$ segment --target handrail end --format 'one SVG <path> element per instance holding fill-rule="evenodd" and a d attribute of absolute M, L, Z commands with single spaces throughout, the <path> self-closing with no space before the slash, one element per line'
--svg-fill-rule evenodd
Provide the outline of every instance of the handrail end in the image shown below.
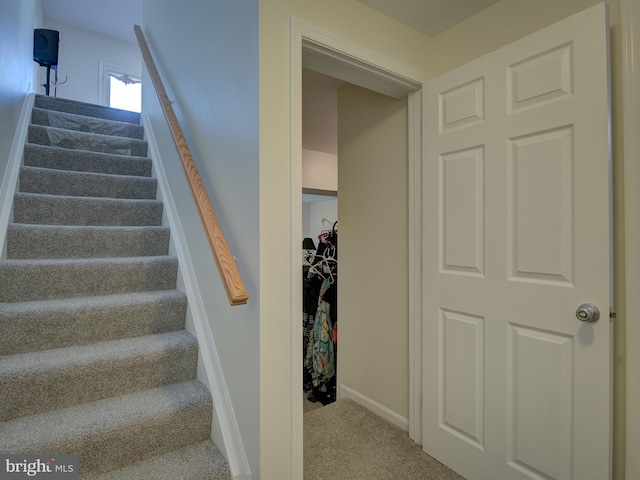
<path fill-rule="evenodd" d="M 244 297 L 232 299 L 230 299 L 230 306 L 235 306 L 246 305 L 248 302 L 249 297 L 248 296 L 244 296 Z"/>

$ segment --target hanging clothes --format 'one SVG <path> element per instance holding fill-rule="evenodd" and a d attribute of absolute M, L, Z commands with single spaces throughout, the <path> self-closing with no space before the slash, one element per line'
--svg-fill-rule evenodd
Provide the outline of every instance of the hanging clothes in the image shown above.
<path fill-rule="evenodd" d="M 303 283 L 303 347 L 304 365 L 303 384 L 306 397 L 311 401 L 319 401 L 326 405 L 336 400 L 337 324 L 337 221 L 330 229 L 324 230 L 318 237 L 319 242 L 316 253 L 305 272 Z"/>
<path fill-rule="evenodd" d="M 331 305 L 323 299 L 325 293 L 331 286 L 330 278 L 325 278 L 321 286 L 313 328 L 310 333 L 305 365 L 310 374 L 314 391 L 318 390 L 321 394 L 319 400 L 325 403 L 325 401 L 333 401 L 333 397 L 332 387 L 330 383 L 335 374 L 335 351 L 333 337 L 333 323 L 331 319 Z"/>
<path fill-rule="evenodd" d="M 313 393 L 313 385 L 312 376 L 306 366 L 307 350 L 313 329 L 315 317 L 318 305 L 318 300 L 323 279 L 311 271 L 308 266 L 303 267 L 303 328 L 302 351 L 303 373 L 303 387 L 307 399 L 313 402 L 317 401 Z"/>

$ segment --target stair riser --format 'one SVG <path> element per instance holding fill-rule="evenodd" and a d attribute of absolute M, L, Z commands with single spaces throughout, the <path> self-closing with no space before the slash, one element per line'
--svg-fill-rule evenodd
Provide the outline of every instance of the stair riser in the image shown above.
<path fill-rule="evenodd" d="M 54 146 L 65 149 L 76 150 L 83 150 L 95 152 L 120 155 L 147 156 L 147 142 L 142 140 L 97 135 L 80 132 L 75 132 L 36 125 L 31 124 L 28 129 L 28 142 L 41 145 L 50 146 Z M 63 139 L 51 141 L 51 135 L 56 133 L 60 134 Z"/>
<path fill-rule="evenodd" d="M 169 415 L 148 419 L 142 422 L 115 429 L 105 430 L 81 437 L 58 442 L 46 441 L 46 432 L 40 432 L 44 440 L 31 449 L 27 448 L 14 449 L 11 453 L 39 454 L 43 452 L 74 453 L 78 455 L 80 479 L 85 475 L 102 473 L 125 466 L 150 457 L 163 454 L 210 438 L 212 419 L 212 405 L 209 401 L 197 404 L 188 409 L 184 409 Z"/>
<path fill-rule="evenodd" d="M 136 124 L 140 123 L 140 113 L 112 109 L 100 106 L 74 101 L 40 95 L 36 95 L 34 105 L 37 108 L 47 109 L 75 114 L 107 119 L 109 120 L 125 122 Z"/>
<path fill-rule="evenodd" d="M 86 472 L 104 472 L 127 465 L 151 456 L 158 455 L 210 438 L 212 421 L 212 404 L 210 400 L 190 409 L 182 410 L 167 418 L 158 418 L 125 430 L 106 432 L 99 436 L 85 440 L 80 448 L 79 455 L 82 459 L 79 470 L 81 475 Z M 60 449 L 51 449 L 47 451 L 60 451 Z"/>
<path fill-rule="evenodd" d="M 148 293 L 140 298 L 101 297 L 87 301 L 82 300 L 78 301 L 53 302 L 49 305 L 43 305 L 39 302 L 5 305 L 0 311 L 0 355 L 8 355 L 80 345 L 162 333 L 184 329 L 188 301 L 182 292 L 174 291 Z"/>
<path fill-rule="evenodd" d="M 162 256 L 168 254 L 170 237 L 168 228 L 152 227 L 145 229 L 138 229 L 122 230 L 117 227 L 77 227 L 25 226 L 9 225 L 7 233 L 7 259 L 82 258 L 132 257 L 151 256 Z"/>
<path fill-rule="evenodd" d="M 35 169 L 31 167 L 21 168 L 20 175 L 20 191 L 30 193 L 69 196 L 132 199 L 155 199 L 157 183 L 155 179 L 142 177 L 87 174 L 47 169 Z"/>
<path fill-rule="evenodd" d="M 149 158 L 137 157 L 129 157 L 91 152 L 61 149 L 53 147 L 33 144 L 26 144 L 24 154 L 24 165 L 29 166 L 64 170 L 121 175 L 151 176 L 152 168 L 152 162 Z"/>
<path fill-rule="evenodd" d="M 66 369 L 55 365 L 34 372 L 15 371 L 6 374 L 0 364 L 0 395 L 3 400 L 0 404 L 0 422 L 89 402 L 195 378 L 198 354 L 196 342 L 142 355 L 125 358 L 100 361 L 90 364 L 66 365 Z"/>
<path fill-rule="evenodd" d="M 155 201 L 130 201 L 118 200 L 47 196 L 24 194 L 16 194 L 14 201 L 14 223 L 60 225 L 78 225 L 97 226 L 101 225 L 122 226 L 160 226 L 162 222 L 162 203 Z"/>
<path fill-rule="evenodd" d="M 81 116 L 64 112 L 59 112 L 42 109 L 34 108 L 32 112 L 31 123 L 43 126 L 49 126 L 97 134 L 120 136 L 128 138 L 143 139 L 144 135 L 144 130 L 142 126 L 124 122 Z"/>
<path fill-rule="evenodd" d="M 179 477 L 180 480 L 228 480 L 232 479 L 226 460 L 209 439 L 200 443 L 188 446 L 182 449 L 170 452 L 164 455 L 151 458 L 142 462 L 95 477 L 90 477 L 84 480 L 162 479 L 167 477 L 167 472 L 179 472 L 174 475 L 174 479 Z"/>
<path fill-rule="evenodd" d="M 125 262 L 97 262 L 59 261 L 25 264 L 21 261 L 8 261 L 0 264 L 0 302 L 22 302 L 47 299 L 54 299 L 136 292 L 174 289 L 176 285 L 177 263 L 173 258 L 150 261 L 146 260 Z"/>

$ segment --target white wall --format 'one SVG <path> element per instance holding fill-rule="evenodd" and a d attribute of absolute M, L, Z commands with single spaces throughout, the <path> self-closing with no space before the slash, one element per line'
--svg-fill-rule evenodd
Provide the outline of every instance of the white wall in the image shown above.
<path fill-rule="evenodd" d="M 338 220 L 338 199 L 327 196 L 328 200 L 320 201 L 315 201 L 311 203 L 303 203 L 302 214 L 303 237 L 307 237 L 312 238 L 317 249 L 319 243 L 318 237 L 324 231 L 330 228 L 334 222 Z M 329 221 L 323 223 L 323 218 Z M 302 251 L 304 256 L 305 251 Z"/>
<path fill-rule="evenodd" d="M 302 209 L 302 225 L 303 237 L 311 237 L 310 226 L 310 204 L 303 202 Z"/>
<path fill-rule="evenodd" d="M 34 0 L 0 0 L 0 76 L 0 184 L 4 177 L 22 106 L 26 95 L 30 92 L 33 73 L 33 39 L 34 17 Z"/>
<path fill-rule="evenodd" d="M 307 217 L 308 228 L 304 229 L 305 214 L 303 208 L 303 228 L 304 236 L 312 238 L 317 247 L 318 245 L 318 236 L 336 221 L 338 221 L 338 200 L 334 198 L 323 201 L 319 201 L 308 204 L 308 219 Z M 327 219 L 329 223 L 323 222 L 322 219 Z"/>
<path fill-rule="evenodd" d="M 122 67 L 129 71 L 140 73 L 142 58 L 138 46 L 132 43 L 45 18 L 44 23 L 44 28 L 60 31 L 58 81 L 63 82 L 67 76 L 69 81 L 59 87 L 57 91 L 58 97 L 96 104 L 100 103 L 99 92 L 100 70 L 100 62 Z M 44 95 L 45 89 L 41 87 L 36 92 Z M 54 82 L 54 72 L 51 71 L 51 81 Z M 52 86 L 50 96 L 55 95 Z M 44 71 L 46 67 L 39 67 Z"/>
<path fill-rule="evenodd" d="M 198 215 L 171 140 L 167 135 L 158 135 L 164 166 L 185 233 L 217 350 L 254 479 L 260 478 L 259 465 L 260 439 L 260 299 L 259 282 L 260 270 L 259 251 L 263 241 L 269 243 L 271 252 L 281 248 L 282 235 L 271 238 L 261 238 L 259 233 L 258 92 L 258 1 L 214 2 L 207 0 L 190 0 L 188 9 L 181 0 L 143 0 L 144 32 L 168 91 L 202 178 L 238 266 L 249 295 L 248 305 L 230 307 Z M 147 78 L 143 75 L 143 111 L 149 114 L 155 132 L 166 132 L 166 123 L 154 97 L 155 93 Z M 264 382 L 277 375 L 278 371 L 270 371 Z"/>
<path fill-rule="evenodd" d="M 32 91 L 36 93 L 43 93 L 44 89 L 40 86 L 46 82 L 46 68 L 41 67 L 34 61 L 32 62 L 33 70 Z M 44 28 L 44 16 L 42 4 L 42 0 L 34 0 L 34 28 Z"/>

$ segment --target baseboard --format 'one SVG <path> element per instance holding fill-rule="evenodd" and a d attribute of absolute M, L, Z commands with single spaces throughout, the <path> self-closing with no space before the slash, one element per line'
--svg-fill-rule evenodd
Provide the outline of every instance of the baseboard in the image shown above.
<path fill-rule="evenodd" d="M 7 165 L 0 190 L 0 258 L 6 258 L 6 235 L 8 225 L 12 218 L 12 212 L 13 200 L 18 182 L 20 167 L 22 163 L 24 148 L 27 137 L 28 129 L 35 98 L 35 94 L 29 92 L 25 97 L 20 114 L 16 131 L 10 152 Z"/>
<path fill-rule="evenodd" d="M 231 400 L 226 384 L 210 327 L 208 323 L 204 305 L 190 254 L 186 246 L 186 239 L 169 186 L 153 130 L 147 114 L 143 112 L 141 117 L 156 178 L 160 194 L 164 204 L 164 210 L 170 227 L 172 241 L 179 264 L 179 272 L 187 295 L 191 318 L 199 344 L 199 348 L 208 384 L 214 402 L 214 420 L 216 427 L 212 434 L 212 438 L 227 460 L 234 480 L 250 480 L 252 476 Z"/>
<path fill-rule="evenodd" d="M 339 399 L 346 398 L 350 399 L 366 408 L 381 417 L 385 419 L 391 423 L 408 432 L 409 428 L 409 422 L 407 418 L 403 417 L 395 412 L 364 395 L 340 383 L 339 388 Z"/>

